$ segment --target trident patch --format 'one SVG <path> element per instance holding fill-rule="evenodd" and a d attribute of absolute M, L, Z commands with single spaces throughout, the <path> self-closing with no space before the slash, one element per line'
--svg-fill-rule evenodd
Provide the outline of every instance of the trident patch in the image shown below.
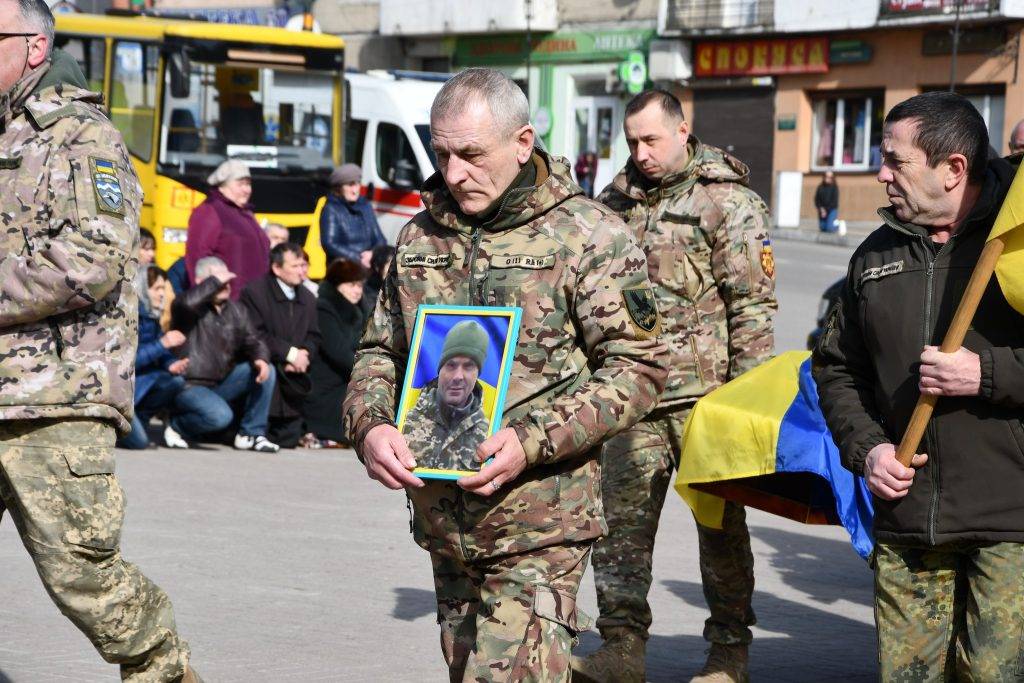
<path fill-rule="evenodd" d="M 117 175 L 115 164 L 108 160 L 91 157 L 89 159 L 92 182 L 97 201 L 97 207 L 99 211 L 120 216 L 124 216 L 124 197 Z"/>
<path fill-rule="evenodd" d="M 658 335 L 660 331 L 660 320 L 654 295 L 650 287 L 638 287 L 623 290 L 622 295 L 626 310 L 634 327 L 638 339 L 649 339 Z"/>
<path fill-rule="evenodd" d="M 761 266 L 763 271 L 768 278 L 774 279 L 775 275 L 775 262 L 772 247 L 769 240 L 765 239 L 762 243 L 760 258 Z"/>

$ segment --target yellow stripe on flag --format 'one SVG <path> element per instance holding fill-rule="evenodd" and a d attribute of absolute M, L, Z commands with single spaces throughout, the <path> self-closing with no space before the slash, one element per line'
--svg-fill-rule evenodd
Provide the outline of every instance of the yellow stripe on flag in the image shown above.
<path fill-rule="evenodd" d="M 685 425 L 679 471 L 674 485 L 677 492 L 690 507 L 699 523 L 710 528 L 722 528 L 724 499 L 691 488 L 690 484 L 705 483 L 771 474 L 776 471 L 776 450 L 781 424 L 799 389 L 799 368 L 810 354 L 804 351 L 791 351 L 780 355 L 718 388 L 699 400 L 693 409 Z"/>
<path fill-rule="evenodd" d="M 1005 243 L 1005 247 L 996 264 L 995 272 L 1002 291 L 1009 304 L 1020 313 L 1024 315 L 1024 232 L 1021 228 L 1024 224 L 1024 175 L 1019 167 L 988 238 L 989 241 L 1001 236 Z"/>

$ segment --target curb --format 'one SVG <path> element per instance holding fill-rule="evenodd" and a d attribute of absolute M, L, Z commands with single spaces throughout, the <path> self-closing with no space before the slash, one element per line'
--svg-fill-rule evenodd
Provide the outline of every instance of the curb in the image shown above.
<path fill-rule="evenodd" d="M 845 247 L 855 247 L 861 243 L 868 234 L 850 233 L 841 236 L 834 233 L 825 233 L 815 230 L 816 231 L 788 228 L 772 228 L 771 238 L 786 241 L 795 241 Z"/>

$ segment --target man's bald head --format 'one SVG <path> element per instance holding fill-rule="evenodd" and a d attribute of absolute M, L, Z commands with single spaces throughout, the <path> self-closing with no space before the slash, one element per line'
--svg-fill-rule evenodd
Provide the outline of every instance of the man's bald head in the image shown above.
<path fill-rule="evenodd" d="M 1009 147 L 1011 154 L 1018 153 L 1024 151 L 1024 119 L 1023 119 L 1017 123 L 1013 129 L 1009 141 Z"/>

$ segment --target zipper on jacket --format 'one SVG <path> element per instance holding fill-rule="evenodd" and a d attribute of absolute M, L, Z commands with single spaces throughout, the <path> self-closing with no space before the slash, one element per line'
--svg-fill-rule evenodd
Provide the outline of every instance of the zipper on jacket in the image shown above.
<path fill-rule="evenodd" d="M 479 244 L 482 238 L 482 228 L 476 227 L 472 235 L 471 242 L 471 247 L 469 259 L 469 288 L 467 305 L 474 306 L 474 298 L 478 294 L 477 287 L 477 280 L 475 272 L 475 262 L 477 255 Z M 482 301 L 482 297 L 479 297 L 479 305 L 484 305 L 487 303 Z"/>
<path fill-rule="evenodd" d="M 695 336 L 691 334 L 690 337 L 690 344 L 694 359 L 697 378 L 699 382 L 700 387 L 704 388 L 706 383 L 703 374 L 703 370 L 698 349 L 697 342 Z"/>
<path fill-rule="evenodd" d="M 927 243 L 928 237 L 922 237 L 922 242 L 929 257 L 929 261 L 926 271 L 926 291 L 925 314 L 922 346 L 930 344 L 934 333 L 932 315 L 935 264 L 955 238 L 954 234 L 939 249 L 937 253 L 932 251 L 931 246 Z M 930 479 L 932 487 L 929 504 L 928 519 L 928 536 L 930 545 L 935 545 L 936 523 L 939 491 L 938 482 L 938 458 L 934 450 L 937 444 L 935 436 L 934 423 L 930 420 L 925 433 L 929 447 Z"/>

